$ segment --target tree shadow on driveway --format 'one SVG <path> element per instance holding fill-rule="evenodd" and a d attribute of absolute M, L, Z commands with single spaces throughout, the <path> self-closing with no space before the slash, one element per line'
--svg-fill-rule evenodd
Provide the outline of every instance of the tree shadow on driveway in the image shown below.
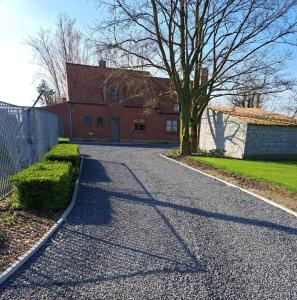
<path fill-rule="evenodd" d="M 139 202 L 139 201 L 145 204 L 157 206 L 170 208 L 182 211 L 196 215 L 205 217 L 213 219 L 223 220 L 223 221 L 239 223 L 246 225 L 249 225 L 263 227 L 274 230 L 287 233 L 288 234 L 297 235 L 297 228 L 276 224 L 272 222 L 261 220 L 247 218 L 234 216 L 215 212 L 212 212 L 204 210 L 186 206 L 176 204 L 157 200 L 152 196 L 135 174 L 125 163 L 121 163 L 130 173 L 133 177 L 139 184 L 145 193 L 148 197 L 148 199 L 140 199 L 134 198 L 129 195 L 126 197 L 122 195 L 120 196 L 122 197 L 129 201 L 129 200 Z"/>
<path fill-rule="evenodd" d="M 173 203 L 166 201 L 162 201 L 155 199 L 138 178 L 134 172 L 124 163 L 120 163 L 104 161 L 104 163 L 109 163 L 116 164 L 125 168 L 126 168 L 133 178 L 138 184 L 142 190 L 142 194 L 147 197 L 139 197 L 135 196 L 135 193 L 125 193 L 121 191 L 113 190 L 109 188 L 105 192 L 107 193 L 107 197 L 115 197 L 124 201 L 129 201 L 134 202 L 139 204 L 148 205 L 154 207 L 162 218 L 167 224 L 167 220 L 163 213 L 157 208 L 160 207 L 168 208 L 184 212 L 203 217 L 242 224 L 247 225 L 262 227 L 272 230 L 283 232 L 287 234 L 297 235 L 297 228 L 284 225 L 280 225 L 269 221 L 255 219 L 229 215 L 223 213 L 213 212 L 188 206 Z M 92 191 L 92 187 L 88 187 L 89 190 Z M 97 189 L 94 193 L 98 193 Z M 182 198 L 188 198 L 187 196 Z"/>
<path fill-rule="evenodd" d="M 159 200 L 154 197 L 137 176 L 126 164 L 113 162 L 102 161 L 86 158 L 78 192 L 78 200 L 64 225 L 53 238 L 53 242 L 48 243 L 29 263 L 16 274 L 16 280 L 8 280 L 8 288 L 25 292 L 36 289 L 45 289 L 56 297 L 64 295 L 55 288 L 60 287 L 73 289 L 77 286 L 88 284 L 93 284 L 97 285 L 109 282 L 117 282 L 122 280 L 160 276 L 190 275 L 198 277 L 205 273 L 207 269 L 205 263 L 199 260 L 194 252 L 173 223 L 163 211 L 162 208 L 166 208 L 196 216 L 223 221 L 258 227 L 293 235 L 297 235 L 297 228 L 277 224 L 268 221 L 229 215 L 217 212 L 213 212 L 189 206 Z M 128 176 L 135 191 L 126 186 L 122 186 L 109 176 L 109 166 L 120 173 Z M 142 217 L 146 217 L 145 213 L 137 219 L 137 215 L 141 210 L 154 211 L 154 218 L 146 220 L 138 228 L 134 227 Z M 146 237 L 145 226 L 151 226 L 150 235 Z M 127 210 L 125 215 L 118 215 L 122 210 Z M 166 250 L 166 238 L 170 242 Z M 132 219 L 123 220 L 123 216 Z M 163 239 L 162 233 L 168 234 Z M 135 211 L 135 215 L 128 214 Z M 117 220 L 123 222 L 118 225 Z M 125 230 L 129 231 L 125 237 Z M 155 243 L 152 247 L 149 243 Z"/>

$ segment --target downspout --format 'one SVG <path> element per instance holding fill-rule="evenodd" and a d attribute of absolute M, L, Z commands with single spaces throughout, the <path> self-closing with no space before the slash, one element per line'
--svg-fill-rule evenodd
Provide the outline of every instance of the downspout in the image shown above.
<path fill-rule="evenodd" d="M 66 99 L 68 99 L 68 106 L 67 104 L 68 112 L 69 122 L 70 136 L 71 141 L 73 137 L 73 134 L 72 129 L 73 131 L 72 122 L 72 111 L 70 99 L 69 94 L 68 76 L 67 64 L 66 62 L 66 88 L 67 86 L 66 93 Z"/>
<path fill-rule="evenodd" d="M 70 136 L 71 141 L 73 137 L 72 128 L 72 113 L 71 104 L 72 103 L 68 102 L 68 112 L 69 122 Z"/>

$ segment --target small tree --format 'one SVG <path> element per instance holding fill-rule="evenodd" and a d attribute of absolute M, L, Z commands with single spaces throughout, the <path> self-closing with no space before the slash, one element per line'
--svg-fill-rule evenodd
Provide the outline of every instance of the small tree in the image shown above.
<path fill-rule="evenodd" d="M 36 89 L 39 94 L 43 93 L 41 94 L 40 100 L 41 104 L 46 105 L 52 104 L 56 102 L 56 100 L 55 91 L 48 86 L 47 82 L 43 79 L 42 79 L 40 83 Z"/>

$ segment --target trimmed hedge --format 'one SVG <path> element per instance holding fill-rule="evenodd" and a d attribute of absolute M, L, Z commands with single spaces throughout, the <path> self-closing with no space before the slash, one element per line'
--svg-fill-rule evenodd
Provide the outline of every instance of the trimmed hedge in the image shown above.
<path fill-rule="evenodd" d="M 58 143 L 61 144 L 69 144 L 70 140 L 69 138 L 60 138 L 62 137 L 58 138 Z"/>
<path fill-rule="evenodd" d="M 73 170 L 72 165 L 68 162 L 39 162 L 20 172 L 12 177 L 12 182 L 14 187 L 13 198 L 14 204 L 17 206 L 21 206 L 27 209 L 43 209 L 51 211 L 58 210 L 65 207 L 69 200 L 73 182 Z"/>
<path fill-rule="evenodd" d="M 78 170 L 79 166 L 79 156 L 78 145 L 72 144 L 59 144 L 55 146 L 50 150 L 50 151 L 45 154 L 44 158 L 49 161 L 66 161 L 71 162 L 76 171 Z"/>

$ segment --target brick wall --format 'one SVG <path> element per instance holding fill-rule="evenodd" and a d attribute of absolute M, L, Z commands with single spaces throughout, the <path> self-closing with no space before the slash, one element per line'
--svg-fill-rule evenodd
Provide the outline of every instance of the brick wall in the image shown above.
<path fill-rule="evenodd" d="M 65 102 L 61 103 L 60 103 L 47 106 L 41 108 L 43 109 L 52 113 L 53 113 L 59 117 L 63 117 L 64 131 L 64 137 L 70 137 L 70 129 L 69 122 L 70 122 L 68 114 L 69 106 L 69 104 Z"/>
<path fill-rule="evenodd" d="M 229 115 L 225 114 L 221 112 L 216 112 L 210 109 L 206 109 L 201 122 L 201 126 L 199 146 L 201 150 L 208 151 L 216 149 L 223 151 L 225 150 L 225 155 L 228 156 L 238 158 L 242 158 L 244 154 L 245 148 L 245 141 L 247 128 L 247 124 Z"/>
<path fill-rule="evenodd" d="M 68 110 L 71 111 L 72 129 L 72 138 L 77 139 L 85 139 L 110 140 L 110 117 L 120 117 L 120 140 L 163 140 L 177 142 L 178 140 L 178 133 L 170 133 L 166 132 L 166 120 L 178 120 L 180 115 L 171 113 L 166 114 L 160 113 L 155 109 L 148 114 L 144 114 L 144 108 L 130 107 L 123 106 L 119 103 L 105 105 L 65 103 L 45 107 L 45 109 L 58 115 L 59 116 L 64 116 L 65 136 L 70 136 L 70 134 Z M 133 129 L 133 119 L 145 119 L 145 130 L 142 132 L 138 132 Z M 84 118 L 86 116 L 91 117 L 92 121 L 91 125 L 84 125 Z M 103 126 L 98 126 L 96 123 L 96 117 L 103 117 Z"/>
<path fill-rule="evenodd" d="M 268 126 L 252 125 L 248 125 L 246 142 L 245 153 L 244 157 L 267 156 L 285 157 L 292 156 L 297 156 L 297 127 L 281 126 Z"/>

